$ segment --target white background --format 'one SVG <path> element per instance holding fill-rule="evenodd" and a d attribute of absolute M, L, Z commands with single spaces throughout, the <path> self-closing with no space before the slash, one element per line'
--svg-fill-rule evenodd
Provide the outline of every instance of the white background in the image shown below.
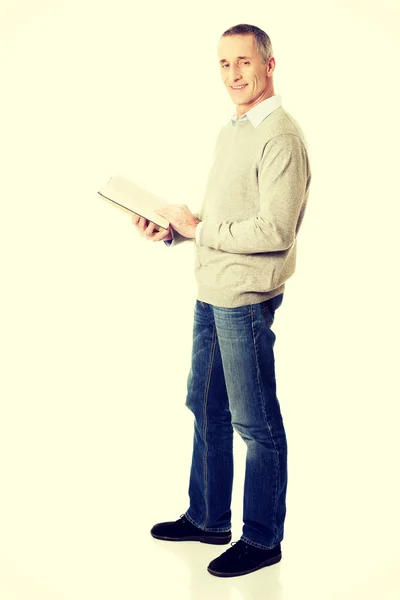
<path fill-rule="evenodd" d="M 151 598 L 309 600 L 399 599 L 399 488 L 398 281 L 399 157 L 398 80 L 400 4 L 394 0 L 375 2 L 341 0 L 270 3 L 157 1 L 138 4 L 121 0 L 99 3 L 89 0 L 2 0 L 0 11 L 1 110 L 0 115 L 1 205 L 0 235 L 1 253 L 0 591 L 1 600 L 67 600 Z M 235 109 L 220 79 L 216 46 L 223 31 L 238 23 L 256 24 L 271 36 L 276 64 L 274 84 L 286 108 L 300 124 L 308 142 L 313 178 L 306 217 L 299 235 L 297 268 L 275 317 L 277 385 L 289 446 L 289 479 L 282 563 L 246 576 L 223 580 L 207 574 L 206 565 L 226 548 L 193 543 L 175 544 L 154 540 L 148 533 L 154 522 L 177 519 L 188 507 L 187 491 L 192 447 L 193 417 L 184 405 L 196 292 L 192 241 L 173 248 L 140 238 L 129 216 L 101 200 L 96 193 L 115 172 L 126 176 L 172 203 L 185 203 L 195 212 L 200 205 L 217 133 Z M 233 505 L 233 541 L 241 536 L 245 445 L 235 433 L 235 475 Z"/>

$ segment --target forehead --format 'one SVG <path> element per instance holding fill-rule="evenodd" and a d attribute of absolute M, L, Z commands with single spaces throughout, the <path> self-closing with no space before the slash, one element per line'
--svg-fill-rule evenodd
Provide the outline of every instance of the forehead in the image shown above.
<path fill-rule="evenodd" d="M 229 61 L 235 60 L 239 57 L 255 58 L 256 53 L 254 39 L 253 35 L 236 35 L 232 36 L 225 36 L 220 39 L 218 46 L 218 58 L 220 62 L 224 60 Z"/>

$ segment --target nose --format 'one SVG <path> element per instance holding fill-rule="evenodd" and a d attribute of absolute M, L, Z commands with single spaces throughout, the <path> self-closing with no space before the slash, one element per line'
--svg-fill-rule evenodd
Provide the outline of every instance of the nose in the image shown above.
<path fill-rule="evenodd" d="M 235 66 L 234 65 L 230 71 L 228 78 L 228 85 L 236 85 L 237 83 L 242 77 L 239 71 L 239 69 Z"/>

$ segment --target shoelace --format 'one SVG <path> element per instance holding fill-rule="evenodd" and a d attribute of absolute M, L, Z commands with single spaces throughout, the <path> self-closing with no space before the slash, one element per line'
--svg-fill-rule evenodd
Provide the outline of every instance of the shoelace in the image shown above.
<path fill-rule="evenodd" d="M 243 556 L 248 554 L 249 546 L 242 540 L 238 540 L 234 542 L 231 542 L 231 548 L 228 550 L 236 553 L 239 549 L 238 555 L 239 559 L 242 555 Z M 240 542 L 241 542 L 239 546 L 235 546 Z"/>

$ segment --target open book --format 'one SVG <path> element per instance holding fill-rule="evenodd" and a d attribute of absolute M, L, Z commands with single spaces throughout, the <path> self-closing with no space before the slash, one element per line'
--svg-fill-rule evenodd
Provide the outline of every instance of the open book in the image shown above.
<path fill-rule="evenodd" d="M 98 193 L 102 198 L 121 209 L 130 214 L 135 214 L 145 218 L 147 220 L 154 223 L 154 229 L 158 231 L 168 229 L 169 221 L 164 217 L 154 212 L 156 209 L 166 207 L 169 203 L 146 190 L 129 180 L 119 175 L 115 175 L 109 179 L 107 183 Z"/>

